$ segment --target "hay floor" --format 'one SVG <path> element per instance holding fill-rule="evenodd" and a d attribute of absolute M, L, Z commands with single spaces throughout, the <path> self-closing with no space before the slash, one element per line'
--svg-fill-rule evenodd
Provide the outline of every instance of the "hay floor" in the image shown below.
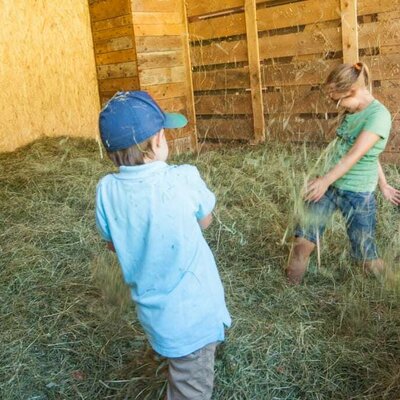
<path fill-rule="evenodd" d="M 400 304 L 398 270 L 394 260 L 400 251 L 399 210 L 379 198 L 379 245 L 393 273 L 388 279 L 365 278 L 348 259 L 348 246 L 342 221 L 337 215 L 323 242 L 320 267 L 313 258 L 304 285 L 298 288 L 287 287 L 281 273 L 289 248 L 288 234 L 292 228 L 297 196 L 304 174 L 318 155 L 314 150 L 267 144 L 259 147 L 207 151 L 198 157 L 183 156 L 173 161 L 195 163 L 217 196 L 218 201 L 213 226 L 205 233 L 217 259 L 234 323 L 218 352 L 214 400 L 297 399 L 400 399 Z M 97 143 L 80 140 L 55 139 L 38 142 L 13 154 L 0 155 L 0 398 L 4 400 L 85 399 L 161 399 L 165 384 L 165 363 L 152 354 L 137 322 L 113 255 L 106 252 L 94 226 L 94 192 L 98 178 L 113 168 L 108 161 L 100 159 Z M 400 184 L 398 168 L 388 166 L 390 182 Z"/>

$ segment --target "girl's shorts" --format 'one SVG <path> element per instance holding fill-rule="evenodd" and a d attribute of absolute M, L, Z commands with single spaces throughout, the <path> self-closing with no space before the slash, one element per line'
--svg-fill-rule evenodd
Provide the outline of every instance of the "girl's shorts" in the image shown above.
<path fill-rule="evenodd" d="M 373 192 L 355 192 L 347 191 L 332 187 L 329 187 L 324 196 L 317 202 L 307 202 L 305 215 L 301 225 L 297 226 L 295 233 L 295 237 L 302 237 L 316 244 L 323 234 L 326 225 L 334 212 L 339 209 L 344 217 L 346 222 L 346 227 L 351 246 L 351 254 L 354 259 L 361 261 L 377 259 L 378 256 L 375 239 L 376 223 L 376 200 Z"/>

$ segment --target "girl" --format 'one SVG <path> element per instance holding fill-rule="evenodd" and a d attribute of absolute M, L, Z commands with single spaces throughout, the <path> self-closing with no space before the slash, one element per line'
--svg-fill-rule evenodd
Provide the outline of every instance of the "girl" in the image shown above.
<path fill-rule="evenodd" d="M 352 257 L 362 265 L 365 271 L 378 273 L 383 271 L 383 263 L 378 255 L 375 241 L 376 207 L 374 192 L 378 181 L 384 197 L 395 204 L 400 204 L 400 192 L 387 184 L 384 174 L 379 162 L 379 155 L 385 148 L 391 127 L 391 117 L 389 111 L 371 95 L 371 81 L 369 71 L 366 65 L 360 62 L 355 64 L 340 64 L 329 75 L 326 82 L 329 97 L 347 112 L 337 130 L 337 140 L 330 155 L 330 168 L 326 174 L 309 182 L 305 194 L 306 205 L 308 217 L 307 222 L 297 227 L 293 246 L 286 271 L 289 282 L 295 284 L 301 283 L 311 254 L 323 233 L 326 223 L 335 210 L 339 209 L 345 218 L 348 236 L 350 240 Z"/>

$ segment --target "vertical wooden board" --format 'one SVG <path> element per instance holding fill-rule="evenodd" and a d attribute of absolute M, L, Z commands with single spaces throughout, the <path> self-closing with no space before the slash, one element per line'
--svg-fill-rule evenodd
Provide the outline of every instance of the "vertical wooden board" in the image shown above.
<path fill-rule="evenodd" d="M 108 19 L 125 15 L 130 13 L 130 7 L 129 0 L 106 0 L 108 1 L 101 0 L 91 2 L 89 7 L 91 16 L 93 22 Z"/>
<path fill-rule="evenodd" d="M 358 34 L 357 11 L 357 0 L 340 0 L 341 8 L 342 32 L 342 37 L 343 59 L 344 63 L 350 63 L 352 64 L 358 62 L 359 53 L 358 46 Z"/>
<path fill-rule="evenodd" d="M 245 0 L 245 10 L 246 24 L 247 40 L 248 58 L 250 77 L 250 83 L 253 115 L 254 135 L 253 141 L 256 143 L 262 143 L 265 139 L 265 125 L 263 108 L 261 80 L 259 47 L 256 14 L 256 4 L 255 0 Z"/>

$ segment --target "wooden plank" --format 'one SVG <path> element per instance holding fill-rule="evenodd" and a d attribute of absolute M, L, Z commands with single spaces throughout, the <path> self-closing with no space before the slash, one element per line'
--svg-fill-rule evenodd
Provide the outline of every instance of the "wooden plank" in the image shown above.
<path fill-rule="evenodd" d="M 399 165 L 400 163 L 400 153 L 398 152 L 385 152 L 380 156 L 380 160 L 384 162 L 385 163 L 387 163 Z"/>
<path fill-rule="evenodd" d="M 253 122 L 251 118 L 243 119 L 223 119 L 219 118 L 203 119 L 198 118 L 197 123 L 198 137 L 202 139 L 210 139 L 233 140 L 251 140 L 253 136 Z"/>
<path fill-rule="evenodd" d="M 154 85 L 146 86 L 142 84 L 140 89 L 147 91 L 157 100 L 186 96 L 186 85 L 181 82 L 177 83 L 171 83 L 158 85 Z"/>
<path fill-rule="evenodd" d="M 121 16 L 126 15 L 130 13 L 130 0 L 108 0 L 106 1 L 102 0 L 98 0 L 100 1 L 92 2 L 89 6 L 89 8 L 92 21 L 94 22 L 102 20 Z"/>
<path fill-rule="evenodd" d="M 132 25 L 128 25 L 126 26 L 120 27 L 103 30 L 97 32 L 93 32 L 93 39 L 95 43 L 103 41 L 109 39 L 116 38 L 133 35 L 133 29 Z"/>
<path fill-rule="evenodd" d="M 182 97 L 177 97 L 164 99 L 160 99 L 157 101 L 160 106 L 164 111 L 171 112 L 176 112 L 186 114 L 186 100 L 185 96 L 180 96 Z"/>
<path fill-rule="evenodd" d="M 302 25 L 320 23 L 324 21 L 336 20 L 340 18 L 339 5 L 339 0 L 326 0 L 322 2 L 319 0 L 310 0 L 302 2 L 287 4 L 271 8 L 262 8 L 257 11 L 258 32 L 289 27 L 295 27 Z M 245 18 L 243 13 L 238 13 L 209 19 L 192 21 L 189 25 L 190 40 L 199 40 L 238 35 L 246 33 Z"/>
<path fill-rule="evenodd" d="M 189 125 L 191 141 L 191 150 L 198 152 L 198 141 L 196 123 L 196 117 L 194 105 L 194 91 L 193 87 L 192 66 L 191 62 L 189 41 L 188 24 L 187 12 L 186 7 L 186 2 L 182 0 L 181 5 L 181 9 L 183 24 L 184 33 L 183 40 L 183 50 L 185 71 L 186 85 L 186 104 L 188 113 Z"/>
<path fill-rule="evenodd" d="M 136 61 L 136 54 L 135 50 L 131 48 L 131 49 L 117 51 L 113 51 L 108 53 L 97 54 L 95 55 L 96 63 L 97 65 L 101 65 L 121 63 Z"/>
<path fill-rule="evenodd" d="M 340 0 L 341 11 L 342 31 L 342 40 L 343 58 L 343 62 L 353 64 L 358 62 L 359 52 L 358 44 L 357 11 L 357 0 Z"/>
<path fill-rule="evenodd" d="M 108 64 L 110 65 L 97 66 L 97 75 L 99 80 L 114 78 L 118 78 L 137 77 L 138 75 L 137 66 L 136 62 L 126 62 L 128 63 Z"/>
<path fill-rule="evenodd" d="M 191 41 L 205 40 L 215 38 L 245 34 L 246 31 L 245 16 L 243 12 L 239 14 L 233 14 L 216 18 L 203 20 L 199 20 L 189 23 L 189 36 Z"/>
<path fill-rule="evenodd" d="M 245 0 L 245 8 L 246 24 L 247 38 L 248 58 L 250 78 L 250 83 L 253 115 L 254 135 L 253 143 L 261 143 L 265 141 L 265 128 L 261 82 L 260 61 L 258 38 L 256 14 L 256 4 L 255 0 Z"/>
<path fill-rule="evenodd" d="M 125 37 L 117 38 L 113 39 L 109 39 L 105 41 L 94 43 L 95 54 L 99 54 L 108 53 L 114 51 L 124 50 L 129 49 L 134 49 L 134 41 L 133 36 L 127 36 Z"/>
<path fill-rule="evenodd" d="M 136 49 L 138 53 L 144 53 L 160 51 L 182 50 L 182 36 L 148 36 L 146 37 L 139 37 L 135 38 L 136 40 Z"/>
<path fill-rule="evenodd" d="M 144 69 L 142 70 L 139 63 L 139 73 L 140 81 L 141 85 L 146 86 L 181 82 L 185 82 L 185 70 L 184 66 L 181 66 L 169 68 L 162 68 Z"/>
<path fill-rule="evenodd" d="M 314 32 L 307 32 L 261 37 L 259 38 L 261 59 L 284 57 L 297 55 L 323 53 L 330 51 L 339 51 L 342 47 L 340 29 L 336 28 L 331 28 L 321 31 L 318 35 Z M 226 40 L 218 42 L 213 42 L 208 45 L 202 46 L 193 46 L 191 50 L 192 58 L 194 66 L 208 65 L 238 62 L 242 62 L 247 60 L 247 48 L 245 40 L 241 40 L 231 41 Z"/>
<path fill-rule="evenodd" d="M 250 82 L 249 71 L 248 67 L 242 67 L 244 68 L 228 69 L 230 68 L 211 71 L 201 71 L 193 73 L 193 85 L 194 91 L 215 90 L 229 89 L 250 88 Z"/>
<path fill-rule="evenodd" d="M 400 10 L 395 10 L 397 11 L 383 12 L 378 14 L 378 21 L 381 22 L 388 21 L 390 22 L 397 19 L 400 19 Z"/>
<path fill-rule="evenodd" d="M 335 136 L 336 122 L 332 120 L 306 119 L 290 114 L 282 114 L 278 116 L 274 115 L 266 120 L 269 139 L 277 140 L 283 142 L 303 142 L 324 143 L 332 140 Z"/>
<path fill-rule="evenodd" d="M 358 0 L 358 15 L 365 15 L 379 13 L 383 12 L 398 11 L 400 7 L 400 0 Z"/>
<path fill-rule="evenodd" d="M 234 0 L 214 1 L 207 1 L 190 0 L 186 1 L 187 13 L 188 17 L 192 17 L 194 16 L 215 13 L 222 12 L 220 11 L 225 10 L 244 6 L 244 0 Z"/>
<path fill-rule="evenodd" d="M 141 69 L 148 69 L 160 67 L 172 67 L 184 64 L 184 57 L 183 53 L 181 49 L 177 50 L 146 53 L 138 53 L 138 63 Z"/>
<path fill-rule="evenodd" d="M 132 77 L 130 78 L 117 78 L 113 79 L 99 80 L 99 88 L 100 92 L 105 92 L 127 90 L 136 90 L 140 89 L 138 77 Z"/>
<path fill-rule="evenodd" d="M 244 0 L 229 0 L 219 1 L 211 0 L 205 1 L 191 0 L 186 1 L 187 10 L 189 18 L 194 17 L 205 15 L 209 16 L 210 14 L 213 15 L 229 10 L 236 9 L 244 7 Z M 256 3 L 265 5 L 271 8 L 274 7 L 289 3 L 293 4 L 303 0 L 256 0 Z"/>
<path fill-rule="evenodd" d="M 169 36 L 182 35 L 183 33 L 183 24 L 170 24 L 166 25 L 162 24 L 148 25 L 136 25 L 135 23 L 134 27 L 135 37 L 148 36 Z"/>
<path fill-rule="evenodd" d="M 169 147 L 171 154 L 177 154 L 187 153 L 188 151 L 192 151 L 191 144 L 191 140 L 190 136 L 186 137 L 177 139 L 174 139 L 169 143 Z"/>
<path fill-rule="evenodd" d="M 177 12 L 133 12 L 133 20 L 135 25 L 159 25 L 161 20 L 163 24 L 180 24 L 183 22 L 181 13 Z"/>
<path fill-rule="evenodd" d="M 279 87 L 323 84 L 328 74 L 336 65 L 340 64 L 341 60 L 324 60 L 321 62 L 316 62 L 312 60 L 285 64 L 261 65 L 262 87 Z M 248 67 L 241 68 L 230 68 L 208 71 L 199 71 L 193 73 L 193 83 L 195 91 L 237 89 L 245 89 L 250 87 L 249 82 Z M 400 76 L 400 54 L 393 54 L 388 56 L 382 55 L 361 57 L 361 61 L 366 62 L 369 66 L 374 80 L 393 80 Z"/>
<path fill-rule="evenodd" d="M 158 13 L 167 12 L 172 12 L 176 11 L 176 0 L 133 0 L 132 3 L 132 9 L 133 13 L 142 12 L 160 12 Z"/>
<path fill-rule="evenodd" d="M 226 115 L 251 114 L 252 112 L 251 94 L 248 91 L 247 93 L 212 95 L 201 95 L 195 96 L 195 109 L 197 115 Z"/>
<path fill-rule="evenodd" d="M 132 18 L 131 14 L 127 14 L 119 17 L 107 19 L 95 22 L 92 24 L 92 28 L 93 32 L 96 32 L 109 29 L 116 28 L 128 25 L 132 25 Z"/>

